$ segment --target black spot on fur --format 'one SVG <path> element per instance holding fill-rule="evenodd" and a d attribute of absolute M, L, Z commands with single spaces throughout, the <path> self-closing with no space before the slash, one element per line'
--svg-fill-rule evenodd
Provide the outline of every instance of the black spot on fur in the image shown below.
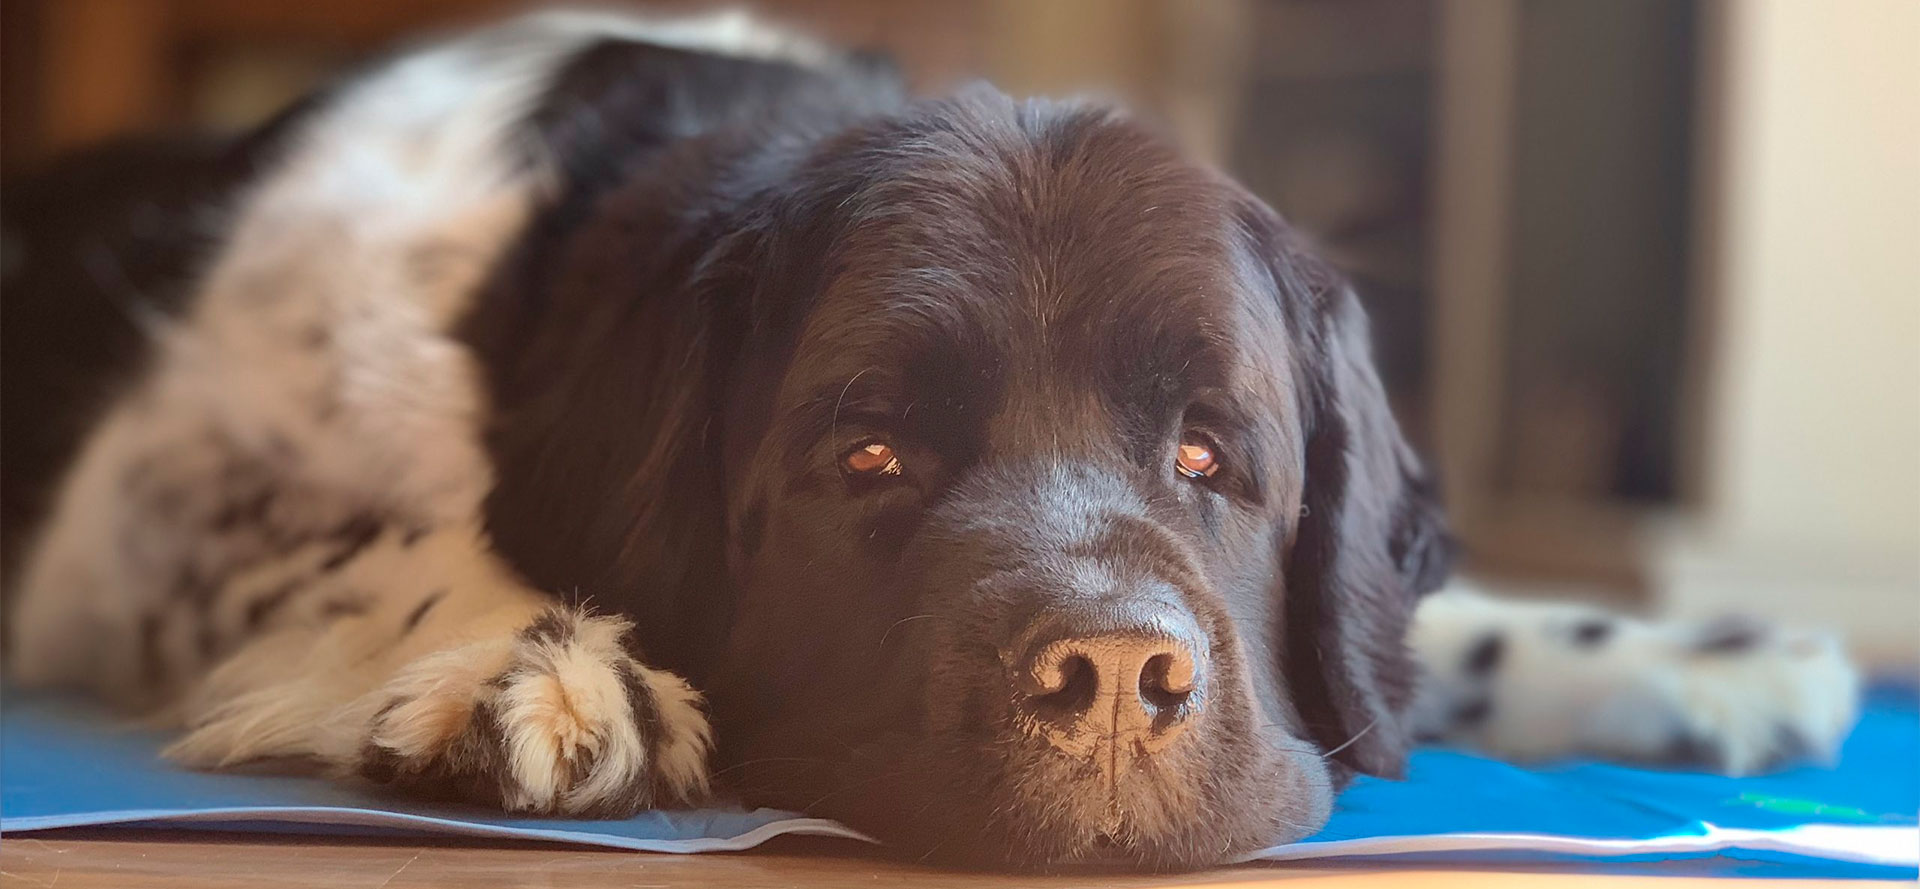
<path fill-rule="evenodd" d="M 414 796 L 440 800 L 459 800 L 497 806 L 503 802 L 511 778 L 507 770 L 503 731 L 492 703 L 484 700 L 475 706 L 464 730 L 437 748 L 412 758 L 368 740 L 360 751 L 356 771 L 370 781 L 394 786 Z M 388 703 L 372 721 L 377 726 L 402 700 Z"/>
<path fill-rule="evenodd" d="M 1470 676 L 1485 676 L 1496 670 L 1504 657 L 1506 641 L 1498 631 L 1486 633 L 1469 649 L 1462 663 L 1462 670 Z"/>
<path fill-rule="evenodd" d="M 361 776 L 376 783 L 389 783 L 395 779 L 399 771 L 400 757 L 392 750 L 370 742 L 362 747 L 359 757 L 358 771 Z"/>
<path fill-rule="evenodd" d="M 1576 646 L 1582 648 L 1595 648 L 1604 644 L 1614 632 L 1615 626 L 1612 621 L 1602 618 L 1592 618 L 1581 621 L 1571 629 L 1571 637 Z"/>
<path fill-rule="evenodd" d="M 1769 769 L 1781 767 L 1811 757 L 1815 750 L 1804 734 L 1795 727 L 1786 723 L 1777 723 L 1774 728 L 1774 743 L 1765 767 Z"/>
<path fill-rule="evenodd" d="M 558 644 L 566 644 L 572 640 L 575 630 L 575 620 L 569 612 L 559 608 L 553 608 L 544 612 L 532 623 L 520 632 L 521 638 L 531 642 L 548 642 Z"/>
<path fill-rule="evenodd" d="M 1728 615 L 1707 622 L 1700 629 L 1700 633 L 1694 642 L 1693 651 L 1697 654 L 1723 655 L 1740 653 L 1752 649 L 1765 637 L 1767 625 L 1755 618 L 1742 615 Z"/>
<path fill-rule="evenodd" d="M 245 496 L 228 500 L 209 522 L 209 529 L 218 534 L 228 534 L 243 528 L 263 525 L 277 495 L 277 491 L 271 487 L 264 487 Z"/>
<path fill-rule="evenodd" d="M 1456 729 L 1468 729 L 1482 725 L 1490 718 L 1493 708 L 1491 699 L 1487 697 L 1479 697 L 1457 705 L 1451 712 L 1449 718 L 1450 724 Z"/>
<path fill-rule="evenodd" d="M 371 604 L 367 595 L 355 593 L 339 598 L 331 599 L 321 604 L 320 617 L 329 621 L 351 616 L 358 616 L 366 614 L 371 610 Z"/>
<path fill-rule="evenodd" d="M 319 565 L 319 572 L 326 573 L 337 570 L 346 564 L 377 540 L 384 529 L 384 524 L 373 515 L 359 514 L 350 519 L 331 535 L 338 541 L 339 549 Z"/>
<path fill-rule="evenodd" d="M 419 626 L 429 612 L 446 594 L 446 590 L 437 590 L 426 597 L 406 618 L 403 622 L 402 635 L 410 633 Z"/>
<path fill-rule="evenodd" d="M 405 699 L 395 698 L 386 702 L 375 714 L 370 721 L 370 725 L 379 725 L 384 719 L 405 702 Z"/>
<path fill-rule="evenodd" d="M 393 780 L 397 774 L 401 761 L 397 753 L 374 743 L 370 738 L 361 748 L 357 770 L 362 776 L 377 783 L 385 783 Z M 383 705 L 369 721 L 369 725 L 377 728 L 405 700 L 396 698 Z"/>
<path fill-rule="evenodd" d="M 1663 762 L 1673 765 L 1705 767 L 1718 767 L 1725 759 L 1725 751 L 1717 741 L 1695 735 L 1681 728 L 1673 733 L 1659 758 Z"/>
<path fill-rule="evenodd" d="M 311 580 L 305 577 L 286 581 L 268 590 L 248 603 L 244 617 L 246 629 L 250 632 L 258 630 L 264 626 L 278 610 L 285 606 L 289 600 Z"/>
<path fill-rule="evenodd" d="M 195 566 L 189 564 L 181 567 L 176 575 L 171 591 L 174 598 L 188 602 L 198 610 L 203 611 L 210 607 L 216 590 L 216 584 L 210 579 L 204 576 Z"/>
<path fill-rule="evenodd" d="M 665 742 L 665 728 L 658 702 L 650 686 L 629 661 L 623 660 L 615 664 L 615 669 L 625 693 L 630 712 L 648 747 L 648 762 L 657 762 Z M 653 800 L 661 799 L 666 787 L 654 787 L 649 789 Z"/>
<path fill-rule="evenodd" d="M 450 747 L 447 766 L 458 776 L 464 773 L 465 779 L 459 782 L 468 788 L 462 795 L 468 798 L 486 799 L 489 795 L 496 800 L 503 798 L 511 779 L 506 760 L 505 730 L 498 712 L 491 701 L 483 701 L 475 707 L 467 732 Z"/>

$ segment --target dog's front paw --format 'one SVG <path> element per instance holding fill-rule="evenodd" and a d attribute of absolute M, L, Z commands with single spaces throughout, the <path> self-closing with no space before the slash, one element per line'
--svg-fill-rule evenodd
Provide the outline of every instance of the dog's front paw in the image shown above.
<path fill-rule="evenodd" d="M 678 675 L 645 667 L 631 655 L 625 640 L 630 627 L 626 621 L 554 608 L 510 640 L 477 643 L 431 655 L 403 670 L 382 693 L 386 700 L 371 719 L 357 766 L 361 776 L 416 791 L 499 805 L 511 811 L 617 818 L 650 807 L 695 801 L 706 795 L 709 728 L 699 697 Z"/>
<path fill-rule="evenodd" d="M 1732 775 L 1751 774 L 1806 760 L 1831 761 L 1857 718 L 1859 677 L 1837 638 L 1823 633 L 1786 630 L 1749 618 L 1727 618 L 1697 626 L 1683 645 L 1679 708 L 1686 728 L 1675 739 L 1675 756 Z"/>

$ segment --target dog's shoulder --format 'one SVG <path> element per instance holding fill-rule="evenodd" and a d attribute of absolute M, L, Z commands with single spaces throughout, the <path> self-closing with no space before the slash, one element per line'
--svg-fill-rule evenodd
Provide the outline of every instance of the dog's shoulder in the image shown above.
<path fill-rule="evenodd" d="M 186 352 L 205 359 L 218 342 L 243 342 L 259 378 L 419 377 L 391 360 L 439 337 L 472 310 L 472 296 L 500 255 L 534 222 L 612 185 L 644 156 L 718 127 L 750 127 L 763 118 L 795 118 L 809 104 L 851 106 L 897 101 L 900 82 L 884 63 L 823 45 L 740 14 L 657 20 L 621 14 L 553 11 L 400 48 L 365 62 L 239 138 L 144 138 L 69 157 L 9 182 L 4 207 L 5 348 L 6 418 L 17 431 L 6 439 L 5 565 L 49 506 L 56 481 L 117 398 L 161 375 Z"/>
<path fill-rule="evenodd" d="M 503 255 L 535 225 L 629 176 L 645 156 L 719 127 L 745 127 L 790 105 L 796 89 L 885 93 L 885 73 L 734 15 L 660 23 L 618 15 L 546 12 L 402 49 L 362 66 L 239 139 L 137 145 L 63 164 L 38 183 L 10 183 L 6 213 L 6 422 L 35 434 L 6 436 L 6 565 L 20 564 L 19 599 L 47 656 L 35 669 L 50 677 L 67 669 L 57 650 L 97 613 L 110 613 L 136 661 L 203 664 L 270 609 L 248 608 L 235 620 L 215 620 L 224 594 L 257 566 L 289 567 L 326 540 L 352 544 L 380 533 L 471 525 L 499 470 L 480 441 L 490 402 L 486 360 L 458 330 Z M 191 620 L 162 620 L 160 612 L 187 606 Z"/>

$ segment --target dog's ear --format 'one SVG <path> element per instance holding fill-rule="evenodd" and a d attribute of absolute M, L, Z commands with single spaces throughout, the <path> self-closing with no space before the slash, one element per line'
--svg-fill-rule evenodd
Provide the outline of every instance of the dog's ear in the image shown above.
<path fill-rule="evenodd" d="M 1269 254 L 1293 345 L 1293 377 L 1304 440 L 1303 510 L 1285 555 L 1283 670 L 1310 735 L 1340 763 L 1363 772 L 1390 777 L 1401 774 L 1411 738 L 1404 721 L 1417 675 L 1404 639 L 1419 598 L 1444 582 L 1453 554 L 1431 477 L 1402 435 L 1373 364 L 1367 318 L 1350 286 L 1335 272 L 1300 248 L 1278 220 L 1269 216 Z"/>

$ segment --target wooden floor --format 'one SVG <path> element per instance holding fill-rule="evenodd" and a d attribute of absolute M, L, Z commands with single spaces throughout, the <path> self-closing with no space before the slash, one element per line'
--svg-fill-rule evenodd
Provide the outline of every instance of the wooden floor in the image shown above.
<path fill-rule="evenodd" d="M 1286 865 L 1252 865 L 1170 877 L 1104 873 L 1039 877 L 958 873 L 886 861 L 845 842 L 783 839 L 758 852 L 733 854 L 659 855 L 536 844 L 382 841 L 115 830 L 111 831 L 56 831 L 0 838 L 0 887 L 7 889 L 147 889 L 281 889 L 285 887 L 339 887 L 343 889 L 507 889 L 511 887 L 702 887 L 750 889 L 913 885 L 929 887 L 1231 886 L 1235 889 L 1284 885 L 1292 889 L 1389 885 L 1402 889 L 1551 889 L 1642 884 L 1667 889 L 1691 886 L 1784 885 L 1779 881 L 1551 874 L 1535 871 L 1420 870 Z M 1820 885 L 1808 880 L 1784 884 L 1795 887 Z"/>

